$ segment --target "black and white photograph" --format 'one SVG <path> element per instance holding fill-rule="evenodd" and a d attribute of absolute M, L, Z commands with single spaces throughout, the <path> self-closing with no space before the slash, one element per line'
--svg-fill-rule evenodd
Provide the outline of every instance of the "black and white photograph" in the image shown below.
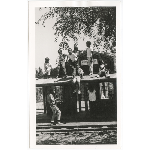
<path fill-rule="evenodd" d="M 150 83 L 149 74 L 149 49 L 150 21 L 149 16 L 150 12 L 148 0 L 140 1 L 132 0 L 88 0 L 84 1 L 76 0 L 30 0 L 14 1 L 9 0 L 1 2 L 1 22 L 0 26 L 1 32 L 1 77 L 1 92 L 0 96 L 1 100 L 1 107 L 0 112 L 1 116 L 0 131 L 1 150 L 27 150 L 31 149 L 70 150 L 102 150 L 106 149 L 121 150 L 150 150 L 149 137 L 150 133 L 149 108 L 149 87 Z"/>
<path fill-rule="evenodd" d="M 75 6 L 67 7 L 35 7 L 35 20 L 34 24 L 35 28 L 35 80 L 35 91 L 36 97 L 35 111 L 36 125 L 36 145 L 117 145 L 118 139 L 117 132 L 117 101 L 118 103 L 117 94 L 117 72 L 116 55 L 119 50 L 117 48 L 116 27 L 116 5 L 110 6 L 97 6 L 73 7 Z"/>

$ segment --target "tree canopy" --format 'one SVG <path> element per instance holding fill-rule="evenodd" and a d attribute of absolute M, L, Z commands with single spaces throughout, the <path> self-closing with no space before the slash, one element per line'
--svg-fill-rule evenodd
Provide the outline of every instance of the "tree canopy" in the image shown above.
<path fill-rule="evenodd" d="M 45 22 L 47 19 L 56 17 L 56 22 L 53 27 L 55 30 L 56 40 L 57 42 L 57 38 L 61 35 L 63 38 L 62 42 L 63 41 L 65 41 L 69 38 L 75 39 L 73 40 L 76 42 L 81 33 L 82 34 L 92 37 L 93 27 L 96 26 L 97 28 L 97 35 L 102 35 L 106 37 L 106 38 L 110 36 L 116 37 L 116 7 L 49 7 L 48 11 L 45 14 L 41 16 L 37 22 L 34 22 L 37 24 L 42 23 L 43 27 L 45 27 Z"/>

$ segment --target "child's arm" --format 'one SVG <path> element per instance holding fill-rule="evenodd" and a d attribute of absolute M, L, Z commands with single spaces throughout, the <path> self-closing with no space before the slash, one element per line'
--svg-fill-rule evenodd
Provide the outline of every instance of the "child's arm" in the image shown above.
<path fill-rule="evenodd" d="M 59 57 L 57 57 L 56 61 L 56 65 L 60 64 L 59 63 Z"/>
<path fill-rule="evenodd" d="M 91 53 L 93 58 L 93 49 L 91 47 Z"/>
<path fill-rule="evenodd" d="M 69 56 L 67 54 L 66 56 L 66 62 L 70 61 L 69 60 Z"/>
<path fill-rule="evenodd" d="M 67 59 L 67 55 L 64 55 L 64 60 L 66 63 Z"/>
<path fill-rule="evenodd" d="M 77 61 L 78 57 L 77 58 L 76 54 L 73 53 L 74 57 L 75 57 L 75 61 Z"/>

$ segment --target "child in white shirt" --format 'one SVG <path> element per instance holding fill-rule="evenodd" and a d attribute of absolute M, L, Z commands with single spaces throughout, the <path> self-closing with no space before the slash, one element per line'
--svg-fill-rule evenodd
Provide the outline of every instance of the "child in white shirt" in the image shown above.
<path fill-rule="evenodd" d="M 93 62 L 92 57 L 93 53 L 92 55 L 93 51 L 91 47 L 90 49 L 91 43 L 92 42 L 88 41 L 86 43 L 87 48 L 86 49 L 87 53 L 87 57 L 89 68 L 90 75 L 94 74 L 93 73 Z"/>
<path fill-rule="evenodd" d="M 49 58 L 47 58 L 49 57 L 45 58 L 44 68 L 45 74 L 49 79 L 50 77 L 50 75 L 52 67 L 50 63 L 49 62 Z"/>
<path fill-rule="evenodd" d="M 93 116 L 95 114 L 94 109 L 95 111 L 95 106 L 96 96 L 96 92 L 93 86 L 94 85 L 89 85 L 88 93 L 89 95 L 89 99 L 90 111 L 90 115 Z"/>

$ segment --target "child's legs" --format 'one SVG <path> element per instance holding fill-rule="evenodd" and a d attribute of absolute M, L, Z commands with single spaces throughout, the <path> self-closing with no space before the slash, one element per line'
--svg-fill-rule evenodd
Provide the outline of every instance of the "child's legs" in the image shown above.
<path fill-rule="evenodd" d="M 73 75 L 76 76 L 76 72 L 77 62 L 75 61 L 76 62 L 72 62 L 73 70 Z"/>
<path fill-rule="evenodd" d="M 93 73 L 93 63 L 91 61 L 91 57 L 87 57 L 88 61 L 88 64 L 90 73 L 94 74 Z"/>
<path fill-rule="evenodd" d="M 61 76 L 62 76 L 66 75 L 66 71 L 65 62 L 61 62 L 60 65 L 60 71 L 58 72 L 61 72 Z"/>
<path fill-rule="evenodd" d="M 65 76 L 66 74 L 66 69 L 64 65 L 62 65 L 62 69 Z"/>
<path fill-rule="evenodd" d="M 92 102 L 89 100 L 90 112 L 91 115 L 92 113 Z"/>
<path fill-rule="evenodd" d="M 90 73 L 94 74 L 93 73 L 93 63 L 92 61 L 90 68 Z"/>
<path fill-rule="evenodd" d="M 61 112 L 60 109 L 57 113 L 57 121 L 60 121 L 61 116 Z"/>
<path fill-rule="evenodd" d="M 51 70 L 52 69 L 48 69 L 48 74 L 50 77 Z"/>
<path fill-rule="evenodd" d="M 88 66 L 92 65 L 91 64 L 91 57 L 87 57 L 88 62 Z"/>
<path fill-rule="evenodd" d="M 71 67 L 71 75 L 74 75 L 74 64 L 69 58 L 69 64 Z"/>
<path fill-rule="evenodd" d="M 77 80 L 77 85 L 79 91 L 80 89 L 80 77 L 78 77 Z"/>
<path fill-rule="evenodd" d="M 60 69 L 60 65 L 58 65 L 57 68 L 57 76 L 59 76 Z"/>
<path fill-rule="evenodd" d="M 54 120 L 56 116 L 56 107 L 54 106 L 52 107 L 51 108 L 53 113 L 52 117 L 51 122 L 54 122 Z"/>
<path fill-rule="evenodd" d="M 57 106 L 56 107 L 56 111 L 57 121 L 60 121 L 61 116 L 61 112 Z"/>
<path fill-rule="evenodd" d="M 73 78 L 72 83 L 72 87 L 74 92 L 75 92 L 77 87 L 76 86 L 76 78 Z"/>

